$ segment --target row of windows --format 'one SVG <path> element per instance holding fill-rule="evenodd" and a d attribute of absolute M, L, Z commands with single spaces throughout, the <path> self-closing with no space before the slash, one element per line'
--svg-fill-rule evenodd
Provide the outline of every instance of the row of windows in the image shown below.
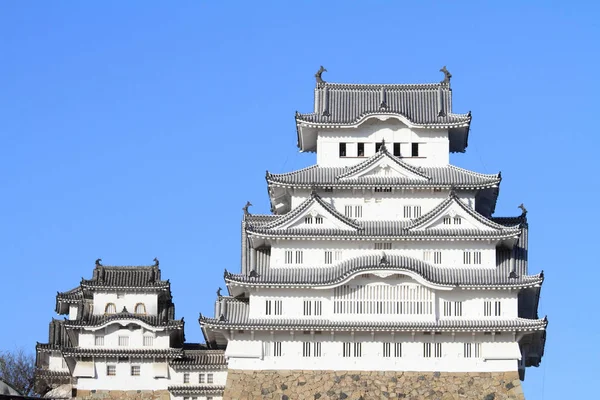
<path fill-rule="evenodd" d="M 313 216 L 306 216 L 304 220 L 305 224 L 323 224 L 324 219 L 323 218 L 322 216 L 317 216 L 313 218 Z"/>
<path fill-rule="evenodd" d="M 358 301 L 356 300 L 334 300 L 334 313 L 339 314 L 397 314 L 401 315 L 410 314 L 432 314 L 433 310 L 433 300 L 426 300 L 400 301 L 380 300 Z M 454 316 L 459 317 L 463 317 L 463 302 L 443 300 L 442 307 L 442 316 L 447 317 Z M 303 300 L 303 315 L 322 315 L 322 300 Z M 282 300 L 265 300 L 265 315 L 283 315 Z M 501 301 L 484 301 L 483 307 L 484 311 L 484 316 L 501 316 Z M 144 336 L 144 346 L 148 345 L 152 345 L 152 337 Z M 126 340 L 124 345 L 128 345 L 128 338 L 119 336 L 119 345 L 121 345 L 121 339 Z M 337 294 L 343 287 L 341 288 L 335 288 Z M 417 292 L 415 292 L 411 296 L 417 298 Z M 150 339 L 148 344 L 145 339 Z"/>
<path fill-rule="evenodd" d="M 398 358 L 403 357 L 403 347 L 401 342 L 383 342 L 381 355 L 385 358 Z M 362 342 L 342 342 L 342 358 L 363 357 L 362 346 Z M 424 342 L 421 355 L 425 358 L 441 358 L 443 355 L 443 343 L 439 343 Z M 302 342 L 302 357 L 322 357 L 322 342 Z M 481 350 L 481 343 L 471 343 L 467 342 L 463 344 L 463 358 L 480 358 Z M 277 357 L 282 357 L 282 342 L 272 342 L 272 356 Z M 271 352 L 267 349 L 267 355 Z"/>
<path fill-rule="evenodd" d="M 482 251 L 465 251 L 463 253 L 463 265 L 469 265 L 473 264 L 478 265 L 482 264 Z M 303 264 L 303 250 L 298 250 L 294 251 L 286 249 L 284 259 L 286 264 Z M 442 264 L 442 251 L 437 251 L 425 250 L 423 253 L 423 260 L 437 265 Z M 334 261 L 342 261 L 342 251 L 324 250 L 324 264 L 333 264 Z M 373 244 L 375 250 L 390 250 L 394 247 L 392 242 L 377 242 Z"/>
<path fill-rule="evenodd" d="M 214 375 L 211 373 L 203 374 L 205 373 L 199 373 L 198 376 L 198 383 L 202 384 L 206 383 L 210 384 L 214 383 Z M 190 383 L 190 377 L 191 377 L 190 373 L 184 373 L 183 376 L 183 383 Z"/>
<path fill-rule="evenodd" d="M 459 216 L 452 217 L 448 216 L 445 216 L 443 219 L 443 224 L 446 225 L 453 225 L 451 224 L 457 225 L 461 225 L 462 223 L 462 218 Z"/>
<path fill-rule="evenodd" d="M 194 397 L 188 397 L 184 396 L 183 399 L 184 400 L 198 400 L 198 397 L 192 396 Z M 208 396 L 204 399 L 209 400 L 213 400 L 213 397 L 212 396 Z"/>
<path fill-rule="evenodd" d="M 355 206 L 350 205 L 346 205 L 344 209 L 344 213 L 346 217 L 353 218 L 362 218 L 362 206 L 360 205 L 353 205 Z"/>
<path fill-rule="evenodd" d="M 146 309 L 145 304 L 141 303 L 137 303 L 134 308 L 134 313 L 137 314 L 141 314 L 145 315 L 146 313 Z M 105 307 L 105 314 L 115 314 L 117 311 L 116 305 L 113 303 L 107 303 Z"/>
<path fill-rule="evenodd" d="M 143 346 L 153 346 L 154 342 L 154 337 L 152 336 L 144 335 L 143 338 Z M 120 336 L 122 335 L 118 336 L 118 345 L 121 346 L 129 346 L 129 337 L 127 336 Z M 95 347 L 96 346 L 104 346 L 104 335 L 95 335 L 94 340 Z"/>
<path fill-rule="evenodd" d="M 393 152 L 394 156 L 401 157 L 419 157 L 419 150 L 422 144 L 423 143 L 410 143 L 410 151 L 410 155 L 406 154 L 401 154 L 401 144 L 409 145 L 409 143 L 393 143 Z M 339 157 L 347 157 L 348 151 L 347 152 L 350 143 L 341 142 L 339 145 Z M 366 143 L 356 143 L 356 153 L 357 157 L 365 157 L 365 147 Z M 374 148 L 375 152 L 376 153 L 380 151 L 382 143 L 374 143 Z M 367 143 L 372 146 L 373 143 Z"/>

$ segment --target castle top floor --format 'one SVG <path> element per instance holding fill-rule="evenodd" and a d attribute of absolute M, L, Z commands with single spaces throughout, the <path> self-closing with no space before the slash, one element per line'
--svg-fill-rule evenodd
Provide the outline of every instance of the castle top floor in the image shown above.
<path fill-rule="evenodd" d="M 321 166 L 344 166 L 353 165 L 376 153 L 383 140 L 395 156 L 403 158 L 407 163 L 420 166 L 446 166 L 449 162 L 449 152 L 464 152 L 467 146 L 471 115 L 452 113 L 452 95 L 450 87 L 450 75 L 444 67 L 445 80 L 435 84 L 351 84 L 329 83 L 322 80 L 321 75 L 324 69 L 317 73 L 313 113 L 296 113 L 296 122 L 300 152 L 317 152 L 317 163 Z"/>

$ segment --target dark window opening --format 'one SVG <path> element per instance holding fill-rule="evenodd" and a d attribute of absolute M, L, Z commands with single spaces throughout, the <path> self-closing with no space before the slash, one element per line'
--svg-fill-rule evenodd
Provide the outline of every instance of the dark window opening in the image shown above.
<path fill-rule="evenodd" d="M 357 153 L 358 157 L 364 157 L 364 143 L 358 143 L 357 146 Z"/>
<path fill-rule="evenodd" d="M 376 153 L 379 152 L 381 148 L 383 143 L 376 143 L 375 146 L 375 151 Z"/>
<path fill-rule="evenodd" d="M 346 157 L 346 143 L 340 143 L 339 146 L 339 156 L 342 157 Z"/>
<path fill-rule="evenodd" d="M 394 143 L 393 148 L 393 152 L 394 156 L 400 157 L 401 156 L 400 147 L 400 143 Z"/>
<path fill-rule="evenodd" d="M 419 155 L 419 143 L 412 143 L 412 157 L 418 157 Z"/>

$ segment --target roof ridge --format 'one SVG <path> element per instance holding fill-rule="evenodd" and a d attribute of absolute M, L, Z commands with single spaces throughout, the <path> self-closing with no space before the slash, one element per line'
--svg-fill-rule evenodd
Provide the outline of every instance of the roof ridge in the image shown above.
<path fill-rule="evenodd" d="M 355 83 L 333 82 L 324 82 L 318 89 L 331 88 L 335 89 L 356 88 L 368 88 L 372 89 L 384 87 L 387 88 L 399 88 L 410 89 L 414 88 L 423 89 L 434 89 L 442 88 L 449 89 L 449 86 L 438 82 L 420 83 Z"/>
<path fill-rule="evenodd" d="M 266 175 L 267 179 L 271 176 L 286 176 L 292 174 L 306 171 L 312 169 L 319 168 L 318 164 L 313 164 L 313 165 L 302 168 L 294 171 L 283 173 L 272 173 L 267 170 L 267 174 Z"/>
<path fill-rule="evenodd" d="M 471 170 L 451 164 L 448 164 L 447 167 L 461 171 L 469 174 L 478 176 L 483 177 L 496 177 L 501 179 L 500 174 L 501 173 L 491 174 L 482 173 L 475 171 Z M 428 167 L 431 168 L 445 168 L 443 167 Z"/>

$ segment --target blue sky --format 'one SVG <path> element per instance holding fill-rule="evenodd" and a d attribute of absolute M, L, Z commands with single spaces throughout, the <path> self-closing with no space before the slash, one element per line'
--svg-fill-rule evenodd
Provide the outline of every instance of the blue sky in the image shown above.
<path fill-rule="evenodd" d="M 598 5 L 593 2 L 326 2 L 151 2 L 4 2 L 0 6 L 0 266 L 5 304 L 0 315 L 0 349 L 23 347 L 33 351 L 36 341 L 46 342 L 56 291 L 69 290 L 91 274 L 96 257 L 111 265 L 149 264 L 159 256 L 164 277 L 171 280 L 178 317 L 185 317 L 187 341 L 201 341 L 198 312 L 210 313 L 224 269 L 239 269 L 239 226 L 243 205 L 250 199 L 253 212 L 269 212 L 264 171 L 285 172 L 315 163 L 314 154 L 298 154 L 293 112 L 311 110 L 315 72 L 322 63 L 329 71 L 323 77 L 332 82 L 398 83 L 437 82 L 442 78 L 439 68 L 445 64 L 453 75 L 454 111 L 474 113 L 467 153 L 451 156 L 453 164 L 488 174 L 502 171 L 503 180 L 496 215 L 516 215 L 521 201 L 528 207 L 530 227 L 530 273 L 546 272 L 539 313 L 550 319 L 546 352 L 541 368 L 528 368 L 524 389 L 528 400 L 582 398 L 597 375 L 599 325 L 596 316 L 598 272 L 596 258 L 586 255 L 595 247 L 594 230 L 598 225 L 594 188 L 598 181 L 596 120 L 599 110 Z"/>

